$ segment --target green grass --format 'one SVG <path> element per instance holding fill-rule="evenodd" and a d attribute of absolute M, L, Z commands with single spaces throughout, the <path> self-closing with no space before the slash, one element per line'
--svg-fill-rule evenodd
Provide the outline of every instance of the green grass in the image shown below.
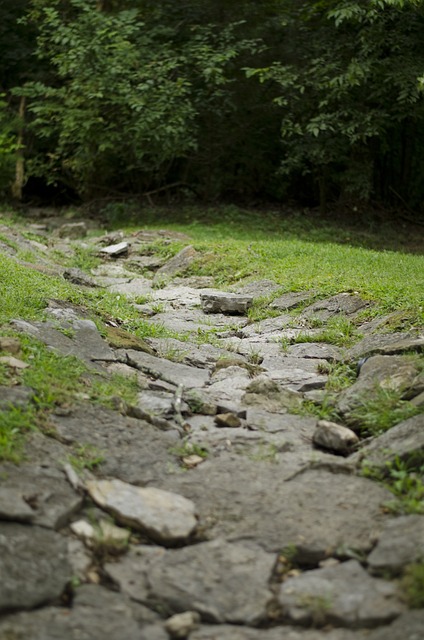
<path fill-rule="evenodd" d="M 362 336 L 358 331 L 353 322 L 344 316 L 335 316 L 330 318 L 325 324 L 325 327 L 319 332 L 312 335 L 301 332 L 294 340 L 295 343 L 299 343 L 318 342 L 332 344 L 341 347 L 349 347 L 359 340 Z"/>
<path fill-rule="evenodd" d="M 387 461 L 383 467 L 371 465 L 364 460 L 361 472 L 363 476 L 377 481 L 381 483 L 393 493 L 395 499 L 384 505 L 387 510 L 398 515 L 409 514 L 424 514 L 424 457 L 421 451 L 411 455 L 405 459 L 401 459 L 397 457 L 392 461 Z"/>
<path fill-rule="evenodd" d="M 404 309 L 413 325 L 423 321 L 422 293 L 424 266 L 424 257 L 407 252 L 409 245 L 417 245 L 417 239 L 398 225 L 381 225 L 377 228 L 363 229 L 353 220 L 346 224 L 335 224 L 330 220 L 306 214 L 289 212 L 244 210 L 231 205 L 217 208 L 192 207 L 164 208 L 145 208 L 141 213 L 138 205 L 110 204 L 104 211 L 113 228 L 124 228 L 133 231 L 143 227 L 151 229 L 168 229 L 188 234 L 192 243 L 201 255 L 191 268 L 191 274 L 214 276 L 218 285 L 226 286 L 247 279 L 271 278 L 281 285 L 281 291 L 300 291 L 313 288 L 320 297 L 346 291 L 358 292 L 362 297 L 378 302 L 381 310 L 392 311 Z M 150 244 L 151 251 L 169 257 L 181 249 L 184 243 L 160 240 Z"/>
<path fill-rule="evenodd" d="M 410 565 L 406 569 L 404 577 L 401 581 L 401 585 L 406 601 L 410 608 L 415 608 L 419 609 L 424 607 L 424 559 L 422 562 Z"/>
<path fill-rule="evenodd" d="M 361 404 L 351 411 L 348 417 L 349 421 L 362 435 L 369 436 L 369 435 L 376 436 L 388 430 L 392 427 L 401 422 L 422 412 L 423 409 L 415 406 L 409 402 L 402 400 L 402 394 L 394 390 L 377 387 L 374 393 L 368 398 L 363 398 Z"/>
<path fill-rule="evenodd" d="M 86 365 L 77 358 L 72 356 L 65 357 L 52 352 L 43 344 L 32 338 L 16 334 L 21 341 L 22 351 L 20 358 L 30 366 L 17 375 L 12 376 L 8 370 L 0 369 L 0 383 L 8 386 L 16 383 L 20 383 L 33 389 L 34 393 L 32 401 L 27 408 L 18 409 L 14 408 L 0 412 L 0 460 L 9 460 L 17 463 L 21 460 L 25 434 L 34 429 L 41 429 L 48 433 L 49 429 L 48 416 L 56 406 L 67 406 L 85 399 L 107 407 L 116 407 L 117 402 L 131 404 L 135 403 L 138 390 L 136 381 L 117 374 L 107 377 L 89 370 Z"/>

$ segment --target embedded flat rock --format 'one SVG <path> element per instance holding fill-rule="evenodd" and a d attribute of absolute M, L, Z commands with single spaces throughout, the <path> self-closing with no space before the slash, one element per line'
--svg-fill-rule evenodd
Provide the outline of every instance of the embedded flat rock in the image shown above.
<path fill-rule="evenodd" d="M 256 624 L 266 617 L 266 608 L 272 597 L 268 584 L 275 562 L 275 556 L 257 548 L 246 547 L 240 544 L 230 544 L 221 538 L 180 549 L 166 550 L 159 548 L 142 546 L 131 550 L 120 562 L 106 565 L 105 570 L 113 580 L 118 583 L 122 591 L 134 599 L 145 604 L 153 601 L 169 614 L 190 610 L 198 612 L 203 620 L 217 623 L 228 622 L 239 624 Z"/>
<path fill-rule="evenodd" d="M 44 322 L 36 321 L 29 322 L 21 320 L 15 320 L 11 323 L 15 329 L 29 335 L 34 337 L 63 355 L 68 356 L 75 356 L 88 363 L 98 360 L 109 361 L 113 361 L 115 358 L 112 350 L 100 335 L 94 322 L 83 318 L 77 318 L 70 321 L 66 320 L 48 321 Z M 64 335 L 63 330 L 69 331 L 71 335 Z"/>
<path fill-rule="evenodd" d="M 391 333 L 387 334 L 376 334 L 367 336 L 357 343 L 347 351 L 347 357 L 352 360 L 366 356 L 378 354 L 388 355 L 399 354 L 408 351 L 422 351 L 424 348 L 424 338 L 406 333 Z"/>
<path fill-rule="evenodd" d="M 204 369 L 189 366 L 184 364 L 172 362 L 168 360 L 137 351 L 133 350 L 127 350 L 126 353 L 128 364 L 150 375 L 155 378 L 159 378 L 177 386 L 180 384 L 187 388 L 192 388 L 203 387 L 209 379 L 210 375 L 208 371 Z"/>
<path fill-rule="evenodd" d="M 358 296 L 347 293 L 341 293 L 326 299 L 317 301 L 303 310 L 302 315 L 307 317 L 314 316 L 323 320 L 327 320 L 336 315 L 342 313 L 348 315 L 353 315 L 362 309 L 371 306 L 369 302 L 364 300 Z"/>
<path fill-rule="evenodd" d="M 129 525 L 146 534 L 154 540 L 166 544 L 170 544 L 187 539 L 197 526 L 196 508 L 193 502 L 177 494 L 150 487 L 144 488 L 134 486 L 115 479 L 116 480 L 94 480 L 87 482 L 86 487 L 92 499 L 103 509 L 113 514 L 119 522 Z"/>
<path fill-rule="evenodd" d="M 369 640 L 421 640 L 423 636 L 424 622 L 424 610 L 419 610 L 406 612 L 400 616 L 388 627 L 385 626 L 379 629 L 372 631 L 367 638 Z"/>
<path fill-rule="evenodd" d="M 342 557 L 352 549 L 362 552 L 370 551 L 382 527 L 386 517 L 381 511 L 381 505 L 393 497 L 391 493 L 370 480 L 342 473 L 343 467 L 337 474 L 321 469 L 306 470 L 287 481 L 299 469 L 287 454 L 280 463 L 246 459 L 242 456 L 234 455 L 208 461 L 187 473 L 164 478 L 159 486 L 173 490 L 195 501 L 198 506 L 201 524 L 208 523 L 208 536 L 222 536 L 231 541 L 249 540 L 269 551 L 277 552 L 287 546 L 297 546 L 296 558 L 303 564 L 312 565 L 328 556 L 336 554 Z M 208 501 L 204 500 L 204 486 L 208 486 Z"/>
<path fill-rule="evenodd" d="M 29 612 L 24 612 L 4 617 L 0 623 L 0 640 L 116 640 L 120 638 L 127 640 L 139 640 L 144 637 L 150 640 L 167 640 L 167 633 L 160 634 L 161 625 L 157 624 L 158 616 L 125 596 L 96 585 L 82 585 L 75 591 L 72 608 L 56 607 L 48 607 Z M 157 629 L 158 633 L 154 634 L 151 629 Z"/>
<path fill-rule="evenodd" d="M 391 520 L 386 523 L 376 546 L 368 557 L 367 561 L 370 569 L 373 573 L 388 573 L 397 574 L 401 572 L 406 565 L 420 562 L 424 556 L 424 515 L 406 515 Z"/>
<path fill-rule="evenodd" d="M 227 625 L 214 626 L 203 626 L 198 630 L 194 631 L 190 636 L 190 640 L 364 640 L 369 638 L 368 633 L 360 630 L 354 632 L 346 629 L 307 630 L 286 625 L 266 630 L 262 629 L 253 629 L 244 627 Z M 387 637 L 381 638 L 384 640 L 388 640 Z M 399 640 L 406 640 L 403 638 L 399 638 Z"/>
<path fill-rule="evenodd" d="M 295 308 L 299 306 L 304 302 L 308 301 L 314 297 L 315 293 L 314 291 L 308 291 L 304 292 L 290 292 L 286 293 L 279 297 L 273 300 L 273 301 L 269 306 L 273 309 L 282 310 L 280 311 L 289 310 Z"/>
<path fill-rule="evenodd" d="M 395 458 L 404 459 L 408 457 L 412 454 L 424 451 L 424 414 L 418 414 L 396 425 L 381 435 L 373 439 L 368 443 L 357 453 L 352 458 L 352 462 L 355 463 L 365 460 L 369 465 L 376 466 L 384 466 L 386 462 L 393 461 Z"/>
<path fill-rule="evenodd" d="M 100 467 L 102 474 L 136 484 L 144 484 L 148 482 L 154 482 L 166 472 L 167 466 L 176 460 L 168 451 L 180 439 L 176 431 L 163 432 L 142 420 L 124 416 L 115 411 L 87 403 L 76 407 L 67 415 L 51 415 L 50 422 L 60 440 L 68 444 L 78 443 L 92 447 L 94 452 L 103 459 Z"/>
<path fill-rule="evenodd" d="M 61 596 L 67 583 L 71 577 L 71 572 L 67 557 L 67 548 L 66 539 L 57 533 L 43 528 L 12 523 L 0 523 L 0 610 L 27 609 L 49 602 Z"/>
<path fill-rule="evenodd" d="M 323 626 L 327 624 L 353 628 L 372 627 L 390 622 L 402 613 L 405 607 L 398 598 L 395 584 L 387 581 L 370 577 L 355 559 L 336 566 L 309 571 L 285 581 L 280 588 L 279 601 L 282 609 L 281 616 L 283 621 L 306 626 Z"/>
<path fill-rule="evenodd" d="M 3 474 L 0 495 L 0 519 L 20 521 L 30 521 L 34 524 L 51 529 L 59 529 L 66 525 L 72 516 L 82 506 L 82 497 L 73 490 L 61 469 L 52 465 L 47 465 L 45 461 L 39 464 L 27 463 L 22 463 L 19 467 L 8 463 L 0 463 L 0 474 Z M 11 504 L 11 496 L 16 497 L 16 502 Z M 31 447 L 31 455 L 34 456 L 34 451 Z"/>

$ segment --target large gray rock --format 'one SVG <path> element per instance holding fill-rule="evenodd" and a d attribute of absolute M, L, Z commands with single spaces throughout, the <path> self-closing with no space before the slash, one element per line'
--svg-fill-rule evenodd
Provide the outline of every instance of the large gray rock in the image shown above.
<path fill-rule="evenodd" d="M 211 293 L 201 293 L 201 303 L 202 309 L 205 313 L 212 314 L 217 313 L 245 315 L 253 303 L 253 297 L 244 295 L 221 292 L 215 292 Z"/>
<path fill-rule="evenodd" d="M 384 574 L 388 572 L 395 574 L 399 573 L 404 569 L 406 565 L 420 562 L 424 557 L 424 515 L 409 515 L 407 516 L 402 516 L 387 522 L 379 538 L 377 545 L 368 557 L 368 564 L 370 569 L 373 573 Z"/>
<path fill-rule="evenodd" d="M 362 447 L 361 450 L 352 457 L 352 462 L 357 463 L 364 461 L 371 466 L 385 467 L 386 462 L 390 462 L 398 458 L 401 460 L 406 459 L 415 453 L 419 453 L 424 450 L 424 414 L 419 414 L 404 421 L 393 427 L 381 435 L 373 439 Z"/>
<path fill-rule="evenodd" d="M 278 463 L 265 458 L 253 460 L 243 456 L 227 454 L 204 463 L 187 473 L 164 477 L 158 486 L 175 491 L 191 499 L 198 505 L 201 527 L 206 529 L 208 537 L 222 536 L 231 541 L 249 541 L 269 551 L 278 552 L 287 547 L 296 548 L 296 557 L 299 562 L 310 566 L 331 555 L 348 556 L 354 550 L 362 553 L 370 551 L 387 517 L 381 512 L 381 506 L 393 497 L 390 492 L 372 481 L 342 473 L 342 467 L 337 474 L 324 469 L 307 470 L 313 460 L 303 458 L 303 464 L 296 460 L 297 454 L 288 452 Z M 204 500 L 204 486 L 208 486 L 208 501 Z"/>
<path fill-rule="evenodd" d="M 203 387 L 209 379 L 210 375 L 208 371 L 200 368 L 191 367 L 185 364 L 177 363 L 145 353 L 133 350 L 127 350 L 126 353 L 127 362 L 132 366 L 150 375 L 155 378 L 160 378 L 177 386 L 180 384 L 187 388 L 192 388 Z"/>
<path fill-rule="evenodd" d="M 0 611 L 19 609 L 29 609 L 34 607 L 59 598 L 71 576 L 70 567 L 68 561 L 66 539 L 57 533 L 43 528 L 11 523 L 0 523 Z"/>
<path fill-rule="evenodd" d="M 190 640 L 364 640 L 369 637 L 368 632 L 360 631 L 352 631 L 345 629 L 307 630 L 296 627 L 284 625 L 269 629 L 252 629 L 245 627 L 226 625 L 213 625 L 207 626 L 205 625 L 190 635 Z"/>
<path fill-rule="evenodd" d="M 1 486 L 0 489 L 0 520 L 6 520 L 18 522 L 31 522 L 34 518 L 34 510 L 24 499 L 22 493 L 14 488 L 10 487 L 9 488 Z"/>
<path fill-rule="evenodd" d="M 153 640 L 167 640 L 167 634 L 163 629 L 156 615 L 143 606 L 133 602 L 125 596 L 96 585 L 83 585 L 76 590 L 71 608 L 57 607 L 48 607 L 29 612 L 6 616 L 0 623 L 0 640 L 115 640 L 122 637 L 126 640 L 139 640 L 144 637 Z"/>
<path fill-rule="evenodd" d="M 242 400 L 244 404 L 260 408 L 273 413 L 284 413 L 298 409 L 302 406 L 303 399 L 301 394 L 287 389 L 280 389 L 279 385 L 265 374 L 263 374 L 254 378 L 247 388 Z"/>
<path fill-rule="evenodd" d="M 386 333 L 388 334 L 372 335 L 367 336 L 348 350 L 346 355 L 348 359 L 355 360 L 363 357 L 377 354 L 388 355 L 398 354 L 409 351 L 422 351 L 424 348 L 424 338 L 406 333 Z"/>
<path fill-rule="evenodd" d="M 424 621 L 424 610 L 419 610 L 415 611 L 409 611 L 404 613 L 400 616 L 388 627 L 385 626 L 371 632 L 369 636 L 367 636 L 368 640 L 419 640 L 423 637 Z"/>
<path fill-rule="evenodd" d="M 312 291 L 307 291 L 305 292 L 292 292 L 286 293 L 279 297 L 273 300 L 273 301 L 269 306 L 273 309 L 282 310 L 280 311 L 289 310 L 295 308 L 299 306 L 303 303 L 313 298 L 316 292 Z"/>
<path fill-rule="evenodd" d="M 175 463 L 175 458 L 168 450 L 180 441 L 177 431 L 162 432 L 143 420 L 123 416 L 116 412 L 87 403 L 74 408 L 68 415 L 53 415 L 50 419 L 51 424 L 61 441 L 71 444 L 89 445 L 94 454 L 102 457 L 103 461 L 99 466 L 102 474 L 136 484 L 154 483 L 166 473 L 169 466 Z"/>
<path fill-rule="evenodd" d="M 146 488 L 136 487 L 116 479 L 114 480 L 96 480 L 88 481 L 86 486 L 90 496 L 101 508 L 113 514 L 118 521 L 141 531 L 156 541 L 168 545 L 185 540 L 192 534 L 197 525 L 196 508 L 193 502 L 177 494 L 150 487 Z"/>
<path fill-rule="evenodd" d="M 185 342 L 172 338 L 151 338 L 147 341 L 157 352 L 159 356 L 189 365 L 194 367 L 209 368 L 217 362 L 221 358 L 233 356 L 228 350 L 209 344 L 198 345 L 193 342 Z"/>
<path fill-rule="evenodd" d="M 328 374 L 320 372 L 319 367 L 320 363 L 326 367 L 327 363 L 325 360 L 316 360 L 286 356 L 275 357 L 265 357 L 262 366 L 268 370 L 268 376 L 277 382 L 281 387 L 295 391 L 304 392 L 324 388 L 328 379 Z"/>
<path fill-rule="evenodd" d="M 343 358 L 343 350 L 334 345 L 322 343 L 311 343 L 300 343 L 289 346 L 287 351 L 288 355 L 300 358 L 315 359 L 323 359 L 332 362 L 340 362 Z"/>
<path fill-rule="evenodd" d="M 132 598 L 143 603 L 155 602 L 168 614 L 193 610 L 198 612 L 204 620 L 218 623 L 227 622 L 252 625 L 266 618 L 266 609 L 272 595 L 268 588 L 268 584 L 275 561 L 275 556 L 260 549 L 247 547 L 240 544 L 230 544 L 220 538 L 181 549 L 167 551 L 153 547 L 139 547 L 132 550 L 117 564 L 107 564 L 105 568 L 110 577 L 117 582 L 121 589 Z"/>
<path fill-rule="evenodd" d="M 122 281 L 114 282 L 110 281 L 110 285 L 108 287 L 109 291 L 126 296 L 126 297 L 135 299 L 149 295 L 152 293 L 151 280 L 140 276 L 138 276 L 128 281 L 120 282 Z M 102 285 L 106 286 L 106 282 L 104 280 Z M 98 278 L 96 282 L 100 282 Z"/>
<path fill-rule="evenodd" d="M 378 399 L 382 389 L 402 393 L 411 388 L 419 372 L 418 365 L 415 360 L 404 356 L 386 356 L 378 355 L 367 359 L 361 368 L 357 381 L 350 387 L 340 393 L 337 404 L 338 411 L 349 418 L 354 410 L 372 399 Z"/>
<path fill-rule="evenodd" d="M 405 608 L 398 597 L 395 584 L 379 579 L 371 578 L 356 560 L 351 561 L 332 567 L 310 571 L 289 579 L 282 584 L 278 598 L 282 609 L 281 615 L 283 620 L 294 624 L 321 626 L 328 624 L 352 628 L 373 627 L 388 623 L 402 613 Z"/>
<path fill-rule="evenodd" d="M 75 356 L 90 364 L 96 361 L 112 361 L 116 359 L 112 350 L 100 335 L 94 322 L 90 320 L 73 315 L 69 309 L 51 310 L 51 316 L 55 310 L 56 320 L 43 322 L 37 321 L 28 322 L 21 320 L 14 320 L 11 324 L 17 330 L 34 337 L 64 356 Z M 65 318 L 60 317 L 66 312 Z M 62 331 L 67 331 L 66 336 Z"/>
<path fill-rule="evenodd" d="M 317 301 L 303 310 L 302 315 L 307 317 L 314 316 L 319 318 L 322 320 L 326 320 L 338 314 L 354 315 L 359 311 L 371 305 L 370 302 L 364 300 L 358 296 L 348 293 L 341 293 L 326 299 Z"/>
<path fill-rule="evenodd" d="M 82 505 L 82 497 L 73 490 L 61 469 L 55 467 L 52 460 L 49 465 L 46 460 L 40 460 L 40 463 L 23 463 L 19 467 L 5 463 L 0 466 L 0 473 L 3 473 L 0 495 L 0 519 L 16 521 L 28 521 L 41 526 L 53 529 L 59 529 L 65 526 Z M 35 450 L 30 452 L 35 458 Z"/>

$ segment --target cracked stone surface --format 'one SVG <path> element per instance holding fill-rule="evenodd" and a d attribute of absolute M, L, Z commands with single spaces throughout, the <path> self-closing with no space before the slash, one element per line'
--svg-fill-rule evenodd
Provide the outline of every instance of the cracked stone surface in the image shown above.
<path fill-rule="evenodd" d="M 363 462 L 387 474 L 387 463 L 419 460 L 424 448 L 423 412 L 401 421 L 381 435 L 366 439 L 346 429 L 357 405 L 391 387 L 420 411 L 424 382 L 422 371 L 423 331 L 387 332 L 396 314 L 361 323 L 360 314 L 371 303 L 347 291 L 317 302 L 315 290 L 289 292 L 272 279 L 235 284 L 230 292 L 217 290 L 213 277 L 183 274 L 198 256 L 188 236 L 166 230 L 111 233 L 69 241 L 69 234 L 84 233 L 84 225 L 48 218 L 33 230 L 43 235 L 39 242 L 27 241 L 19 232 L 2 225 L 1 232 L 34 257 L 33 268 L 68 279 L 76 287 L 94 286 L 127 299 L 144 321 L 180 334 L 141 340 L 120 321 L 111 320 L 102 334 L 83 308 L 58 300 L 48 302 L 45 321 L 15 319 L 11 329 L 35 337 L 60 354 L 75 356 L 89 366 L 88 385 L 92 378 L 118 372 L 139 386 L 133 405 L 113 396 L 107 409 L 80 397 L 75 402 L 55 407 L 43 429 L 30 431 L 23 446 L 23 463 L 0 463 L 0 640 L 168 640 L 177 627 L 188 640 L 422 640 L 423 610 L 409 610 L 399 585 L 407 566 L 424 558 L 424 514 L 396 515 L 387 508 L 395 496 L 382 484 L 360 474 Z M 295 342 L 301 333 L 310 340 L 336 315 L 350 318 L 364 337 L 348 349 L 321 342 Z M 54 249 L 72 257 L 81 242 L 95 253 L 113 246 L 114 256 L 101 253 L 103 263 L 89 273 L 55 264 Z M 0 410 L 8 412 L 36 403 L 33 390 L 17 381 L 13 386 L 0 388 Z M 329 369 L 340 364 L 358 368 L 358 378 L 343 391 L 328 390 Z M 186 243 L 186 247 L 170 261 L 150 254 L 153 240 Z M 281 315 L 254 323 L 241 314 L 257 299 Z M 0 357 L 22 357 L 19 344 L 4 337 L 0 342 Z M 76 470 L 70 464 L 77 450 L 90 452 L 95 460 Z M 319 421 L 316 414 L 337 407 L 337 424 Z M 16 259 L 16 251 L 0 242 L 2 250 Z M 317 317 L 323 327 L 310 328 Z M 201 309 L 202 299 L 213 307 Z"/>

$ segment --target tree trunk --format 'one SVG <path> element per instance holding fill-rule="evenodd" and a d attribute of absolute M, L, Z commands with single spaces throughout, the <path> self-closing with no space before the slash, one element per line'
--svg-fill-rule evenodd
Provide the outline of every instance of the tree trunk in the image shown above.
<path fill-rule="evenodd" d="M 26 103 L 26 99 L 23 95 L 20 100 L 19 111 L 20 124 L 17 141 L 18 147 L 15 172 L 15 180 L 11 187 L 12 197 L 17 200 L 22 200 L 22 194 L 25 178 L 25 170 L 24 147 L 23 143 L 24 137 L 25 109 Z"/>

